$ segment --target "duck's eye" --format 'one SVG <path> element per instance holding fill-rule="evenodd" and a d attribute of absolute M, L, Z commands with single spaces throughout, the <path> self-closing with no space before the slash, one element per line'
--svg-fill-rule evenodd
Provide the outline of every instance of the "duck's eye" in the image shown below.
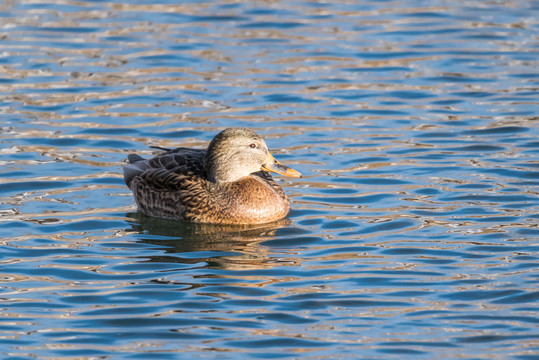
<path fill-rule="evenodd" d="M 253 143 L 249 145 L 251 149 L 252 147 L 253 149 L 257 147 L 256 144 Z"/>

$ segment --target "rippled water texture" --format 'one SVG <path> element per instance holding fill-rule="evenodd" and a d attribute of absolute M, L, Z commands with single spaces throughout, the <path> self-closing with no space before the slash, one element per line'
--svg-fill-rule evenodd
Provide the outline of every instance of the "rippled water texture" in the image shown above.
<path fill-rule="evenodd" d="M 2 359 L 300 358 L 439 359 L 537 359 L 539 351 L 538 281 L 539 251 L 538 9 L 534 1 L 280 1 L 131 1 L 11 0 L 0 2 L 0 355 Z M 204 146 L 219 130 L 229 126 L 249 126 L 261 133 L 278 159 L 304 173 L 304 179 L 277 178 L 291 198 L 293 210 L 287 220 L 264 226 L 238 228 L 195 225 L 146 218 L 136 212 L 133 198 L 123 182 L 121 168 L 127 153 L 156 154 L 149 146 Z"/>

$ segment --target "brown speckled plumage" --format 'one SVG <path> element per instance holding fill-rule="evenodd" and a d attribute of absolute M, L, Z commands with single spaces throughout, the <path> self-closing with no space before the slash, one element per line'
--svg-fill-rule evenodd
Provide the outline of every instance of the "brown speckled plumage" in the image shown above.
<path fill-rule="evenodd" d="M 255 168 L 260 170 L 262 165 L 267 167 L 269 159 L 279 167 L 278 172 L 299 178 L 300 174 L 276 162 L 269 153 L 262 138 L 251 130 L 240 128 L 230 128 L 218 134 L 210 144 L 207 151 L 187 148 L 178 148 L 164 152 L 149 160 L 144 159 L 137 155 L 128 156 L 130 164 L 124 167 L 124 177 L 127 185 L 132 191 L 139 210 L 148 216 L 182 220 L 192 222 L 230 224 L 259 224 L 279 220 L 285 217 L 289 210 L 289 201 L 283 190 L 273 179 L 268 171 L 249 171 Z"/>

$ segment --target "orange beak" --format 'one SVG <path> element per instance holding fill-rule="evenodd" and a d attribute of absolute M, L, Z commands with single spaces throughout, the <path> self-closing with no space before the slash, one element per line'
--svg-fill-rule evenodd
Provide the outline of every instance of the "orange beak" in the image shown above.
<path fill-rule="evenodd" d="M 297 178 L 301 178 L 301 173 L 295 170 L 284 165 L 275 159 L 270 153 L 268 159 L 266 163 L 262 165 L 261 170 L 263 171 L 274 172 L 286 176 Z"/>

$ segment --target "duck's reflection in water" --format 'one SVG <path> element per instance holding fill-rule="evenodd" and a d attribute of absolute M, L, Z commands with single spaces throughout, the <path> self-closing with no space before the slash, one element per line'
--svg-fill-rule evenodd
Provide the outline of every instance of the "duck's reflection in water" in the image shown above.
<path fill-rule="evenodd" d="M 163 251 L 162 255 L 144 257 L 151 262 L 171 262 L 187 264 L 206 262 L 208 268 L 217 268 L 231 270 L 250 270 L 270 268 L 276 265 L 278 261 L 267 257 L 269 249 L 260 243 L 273 239 L 277 230 L 283 228 L 290 227 L 294 224 L 287 219 L 267 224 L 255 225 L 226 225 L 191 223 L 149 217 L 137 212 L 126 214 L 135 221 L 131 222 L 132 229 L 139 233 L 138 238 L 144 243 L 154 245 L 159 249 Z"/>

